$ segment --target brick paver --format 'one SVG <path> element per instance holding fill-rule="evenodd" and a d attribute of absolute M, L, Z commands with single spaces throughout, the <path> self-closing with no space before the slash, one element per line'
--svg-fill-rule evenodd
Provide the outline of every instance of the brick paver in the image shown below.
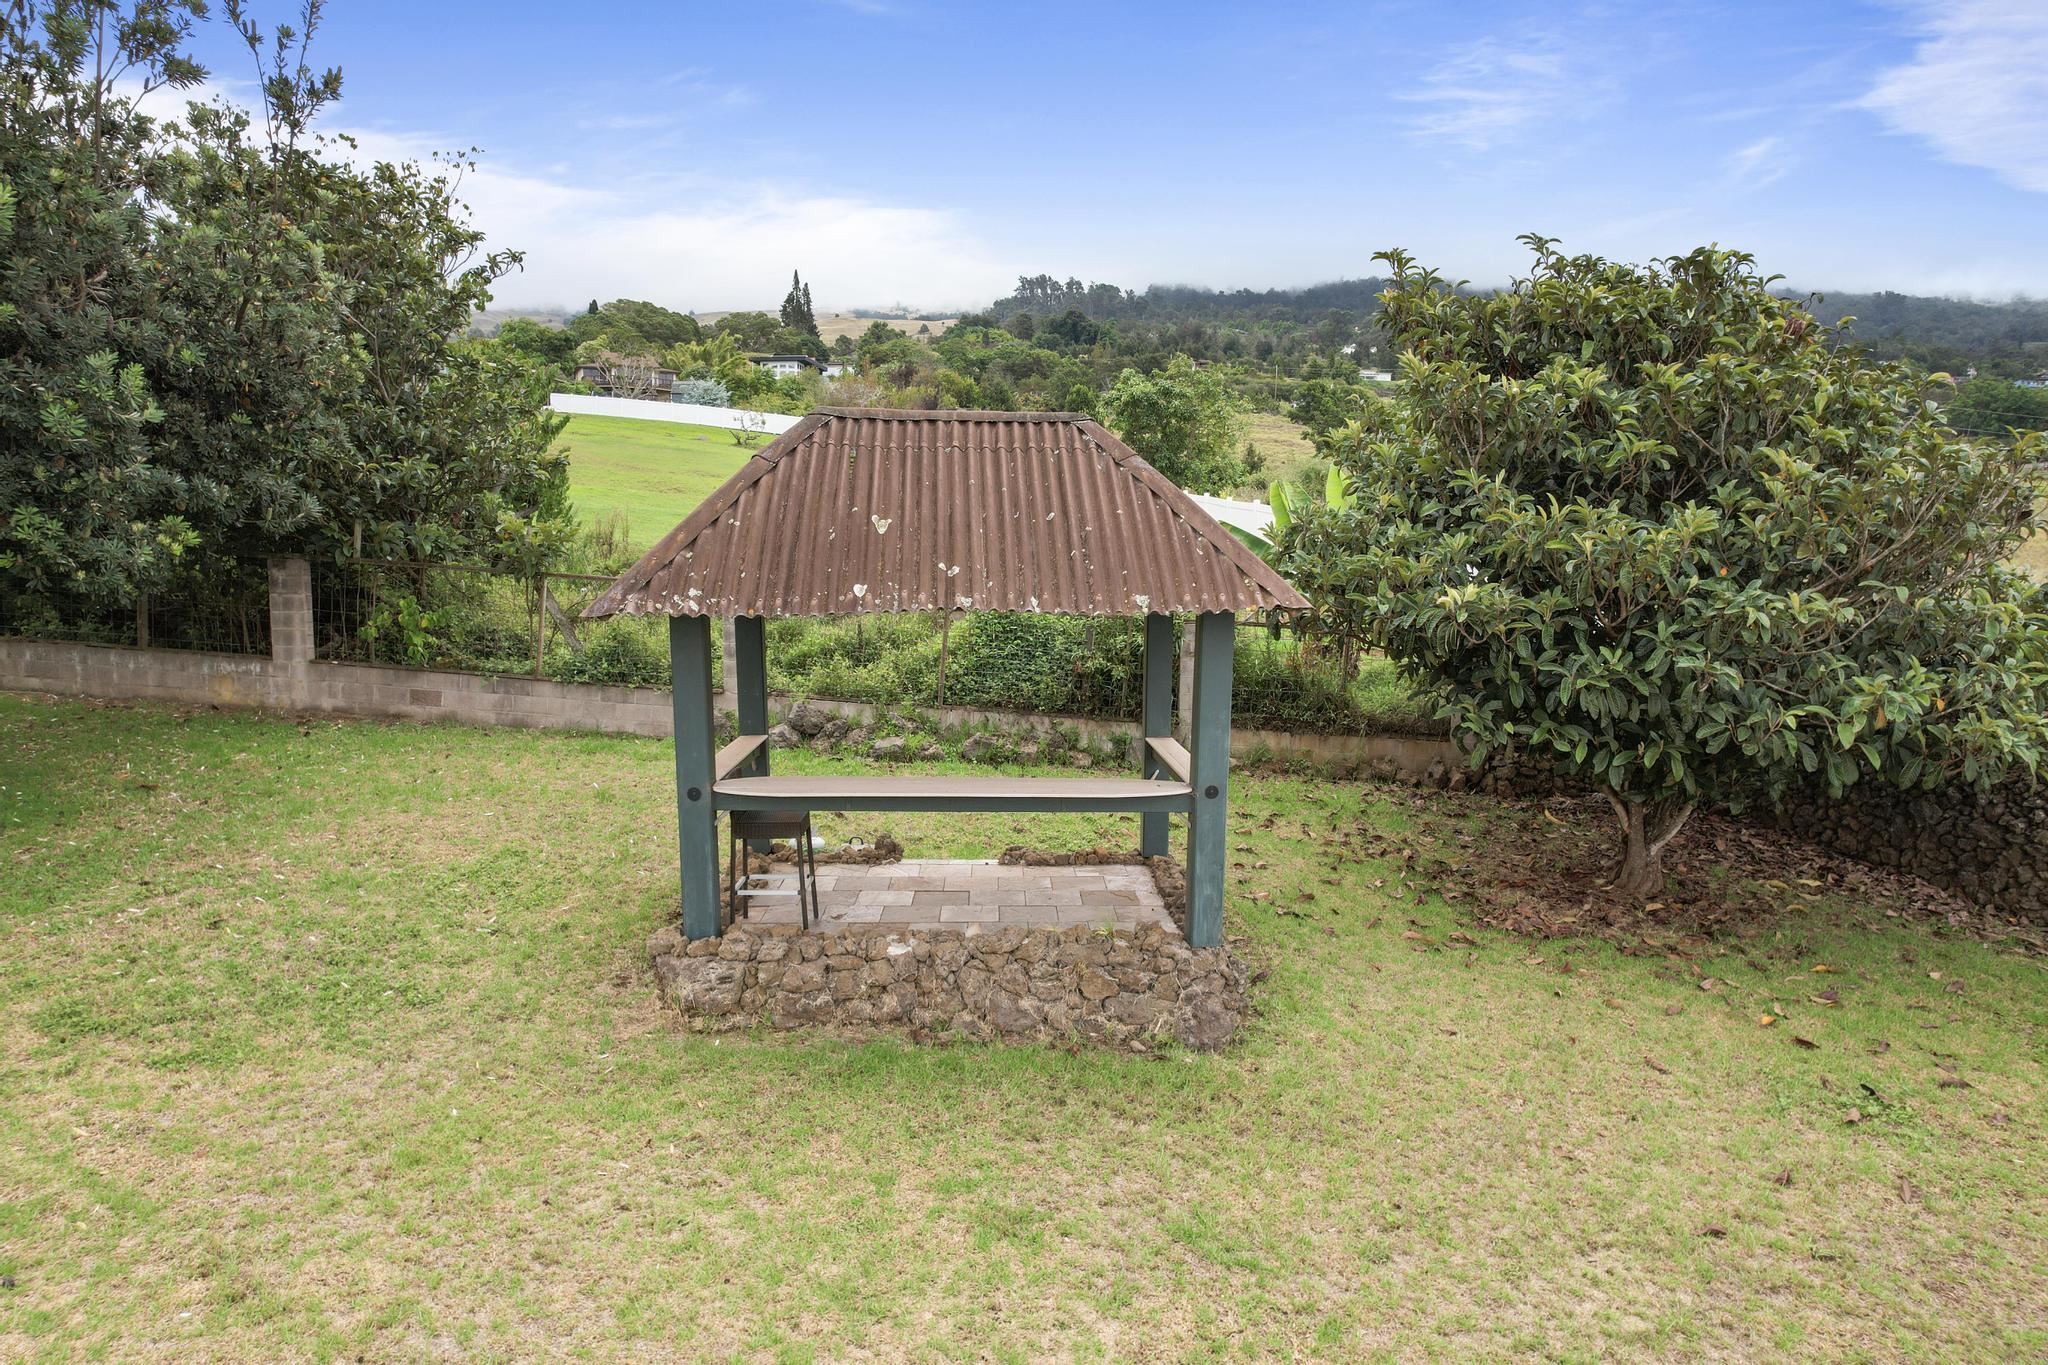
<path fill-rule="evenodd" d="M 1011 925 L 1038 926 L 1109 925 L 1126 930 L 1150 923 L 1171 924 L 1149 869 L 1136 865 L 1089 865 L 1069 867 L 1014 866 L 983 862 L 920 860 L 878 865 L 826 864 L 816 880 L 823 932 L 847 925 L 986 931 Z M 749 918 L 756 924 L 796 923 L 799 911 L 793 898 L 757 901 Z"/>

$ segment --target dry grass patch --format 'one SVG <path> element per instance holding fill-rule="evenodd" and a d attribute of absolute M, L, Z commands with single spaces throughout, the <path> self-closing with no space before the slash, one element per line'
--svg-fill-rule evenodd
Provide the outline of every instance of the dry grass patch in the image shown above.
<path fill-rule="evenodd" d="M 1260 475 L 1270 482 L 1285 482 L 1301 469 L 1315 462 L 1318 456 L 1305 428 L 1280 414 L 1255 412 L 1247 415 L 1247 439 L 1265 457 L 1266 463 Z"/>

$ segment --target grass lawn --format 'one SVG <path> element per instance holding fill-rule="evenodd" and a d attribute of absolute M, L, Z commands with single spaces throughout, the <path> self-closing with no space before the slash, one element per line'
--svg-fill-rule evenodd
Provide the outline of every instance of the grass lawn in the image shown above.
<path fill-rule="evenodd" d="M 735 443 L 731 433 L 722 429 L 641 419 L 574 415 L 558 442 L 569 456 L 572 499 L 586 522 L 615 513 L 626 520 L 630 545 L 638 552 L 650 548 L 745 462 L 750 450 Z M 765 438 L 756 438 L 755 448 L 766 443 Z"/>
<path fill-rule="evenodd" d="M 1265 978 L 1250 1038 L 1226 1054 L 1141 1057 L 780 1035 L 693 1037 L 656 1006 L 641 943 L 675 909 L 672 763 L 664 742 L 93 706 L 0 696 L 0 1359 L 648 1356 L 653 1358 L 1142 1359 L 1592 1357 L 2034 1359 L 2048 1351 L 2048 997 L 2039 960 L 1807 893 L 1751 934 L 1690 946 L 1525 940 L 1469 928 L 1455 906 L 1405 885 L 1402 856 L 1338 863 L 1336 835 L 1365 828 L 1395 844 L 1483 838 L 1498 809 L 1456 802 L 1421 824 L 1408 792 L 1247 774 L 1237 786 L 1228 931 Z M 838 817 L 827 832 L 892 828 L 917 855 L 985 856 L 1020 837 L 1045 847 L 1134 842 L 1128 816 Z M 796 770 L 849 766 L 806 753 Z"/>

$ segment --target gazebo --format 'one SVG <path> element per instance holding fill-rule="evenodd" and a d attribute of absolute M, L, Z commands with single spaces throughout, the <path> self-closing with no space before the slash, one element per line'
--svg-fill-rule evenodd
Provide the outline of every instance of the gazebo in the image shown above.
<path fill-rule="evenodd" d="M 1142 854 L 1165 856 L 1171 815 L 1189 819 L 1187 941 L 1198 948 L 1221 942 L 1235 613 L 1306 608 L 1301 594 L 1121 440 L 1083 413 L 820 409 L 765 447 L 588 607 L 584 616 L 660 615 L 669 617 L 684 936 L 696 940 L 721 933 L 718 812 L 744 810 L 1139 811 Z M 770 774 L 764 621 L 769 618 L 944 610 L 985 610 L 1144 618 L 1141 775 L 1123 778 L 780 776 Z M 731 619 L 739 738 L 716 748 L 713 707 L 712 621 Z M 1194 616 L 1193 701 L 1186 747 L 1172 737 L 1174 614 Z"/>

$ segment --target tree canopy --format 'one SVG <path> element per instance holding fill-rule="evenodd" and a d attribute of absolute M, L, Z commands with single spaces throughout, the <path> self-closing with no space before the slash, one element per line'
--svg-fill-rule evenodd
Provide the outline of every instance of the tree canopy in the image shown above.
<path fill-rule="evenodd" d="M 1981 376 L 1966 380 L 1959 385 L 1954 396 L 1944 407 L 1943 414 L 1952 428 L 1964 435 L 2000 436 L 2009 430 L 2048 431 L 2048 388 L 2030 387 L 2010 381 Z"/>
<path fill-rule="evenodd" d="M 202 6 L 83 0 L 0 9 L 0 254 L 0 572 L 0 593 L 47 601 L 124 602 L 171 580 L 193 555 L 285 551 L 407 557 L 540 554 L 567 529 L 566 478 L 541 367 L 512 352 L 460 340 L 470 317 L 518 255 L 484 251 L 481 236 L 457 215 L 454 165 L 353 164 L 309 127 L 340 89 L 340 73 L 309 68 L 303 56 L 319 7 L 309 6 L 305 27 L 262 34 L 231 2 L 226 15 L 260 63 L 260 121 L 229 107 L 192 104 L 177 123 L 144 115 L 137 98 L 190 87 L 204 75 L 184 50 Z"/>
<path fill-rule="evenodd" d="M 1240 404 L 1220 375 L 1198 367 L 1187 356 L 1176 356 L 1164 369 L 1150 375 L 1126 368 L 1099 402 L 1107 424 L 1161 473 L 1185 489 L 1205 493 L 1227 493 L 1246 477 L 1240 454 L 1245 425 Z"/>
<path fill-rule="evenodd" d="M 1613 886 L 1636 897 L 1655 893 L 1664 848 L 1700 800 L 1741 805 L 1807 781 L 1837 792 L 1862 779 L 1925 787 L 2035 768 L 2048 744 L 2048 623 L 2040 590 L 2004 565 L 2039 517 L 2026 465 L 2043 457 L 2043 443 L 1960 440 L 1940 419 L 1921 376 L 1844 350 L 1798 303 L 1775 297 L 1746 254 L 1707 248 L 1641 269 L 1559 252 L 1547 239 L 1527 238 L 1537 258 L 1531 276 L 1492 296 L 1466 295 L 1396 251 L 1383 308 L 1403 365 L 1400 397 L 1342 432 L 1334 450 L 1357 495 L 1345 510 L 1305 509 L 1285 541 L 1286 566 L 1308 592 L 1361 609 L 1379 642 L 1411 670 L 1478 755 L 1506 746 L 1551 759 L 1608 794 L 1622 825 L 1623 854 Z"/>

